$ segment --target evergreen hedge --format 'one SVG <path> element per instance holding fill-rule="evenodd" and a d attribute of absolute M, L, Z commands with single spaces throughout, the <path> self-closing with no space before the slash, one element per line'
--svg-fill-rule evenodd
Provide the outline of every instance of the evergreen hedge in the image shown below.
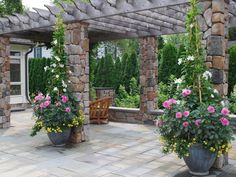
<path fill-rule="evenodd" d="M 31 96 L 36 94 L 39 92 L 43 92 L 41 93 L 46 94 L 46 86 L 48 82 L 48 71 L 45 71 L 44 68 L 45 67 L 50 65 L 50 59 L 48 58 L 33 58 L 29 59 L 29 91 Z"/>

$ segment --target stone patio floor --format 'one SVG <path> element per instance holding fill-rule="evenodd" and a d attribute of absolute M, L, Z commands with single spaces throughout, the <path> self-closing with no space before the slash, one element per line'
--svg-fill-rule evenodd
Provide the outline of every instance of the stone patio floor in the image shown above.
<path fill-rule="evenodd" d="M 0 177 L 123 177 L 186 177 L 190 177 L 183 160 L 178 159 L 174 154 L 165 155 L 160 152 L 160 144 L 154 126 L 118 123 L 111 122 L 107 125 L 91 125 L 90 132 L 90 141 L 77 145 L 69 145 L 65 147 L 58 148 L 51 145 L 46 134 L 42 133 L 33 138 L 29 136 L 31 127 L 33 123 L 31 116 L 32 114 L 31 109 L 23 112 L 18 112 L 12 113 L 12 127 L 4 130 L 0 130 Z M 230 161 L 231 165 L 226 166 L 222 171 L 212 171 L 210 177 L 218 176 L 223 177 L 236 177 L 236 142 L 234 142 L 232 151 L 230 153 Z"/>

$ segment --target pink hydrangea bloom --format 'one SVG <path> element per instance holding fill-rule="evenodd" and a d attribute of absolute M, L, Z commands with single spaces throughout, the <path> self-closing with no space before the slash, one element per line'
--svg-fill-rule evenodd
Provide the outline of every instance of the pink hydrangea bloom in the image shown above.
<path fill-rule="evenodd" d="M 191 95 L 191 93 L 192 93 L 190 89 L 184 89 L 182 93 L 183 98 L 184 97 L 188 97 L 187 96 Z"/>
<path fill-rule="evenodd" d="M 182 116 L 183 116 L 181 112 L 177 112 L 176 114 L 176 118 L 179 118 L 177 119 L 182 118 Z"/>
<path fill-rule="evenodd" d="M 183 127 L 187 128 L 189 125 L 190 124 L 186 121 L 184 122 L 183 123 Z"/>
<path fill-rule="evenodd" d="M 61 97 L 63 103 L 69 102 L 67 101 L 69 100 L 67 96 L 64 95 L 62 96 Z"/>
<path fill-rule="evenodd" d="M 195 124 L 198 128 L 200 126 L 201 120 L 202 119 L 198 119 L 196 121 L 195 119 Z"/>
<path fill-rule="evenodd" d="M 35 98 L 35 101 L 40 101 L 44 99 L 44 97 L 42 93 L 40 93 L 36 96 L 35 96 L 34 100 Z"/>
<path fill-rule="evenodd" d="M 231 123 L 230 122 L 227 118 L 222 117 L 221 119 L 220 117 L 220 120 L 223 126 L 227 126 Z"/>
<path fill-rule="evenodd" d="M 191 114 L 190 113 L 189 111 L 185 111 L 184 113 L 183 111 L 183 116 L 186 117 L 187 117 Z"/>
<path fill-rule="evenodd" d="M 214 113 L 215 112 L 215 108 L 213 106 L 209 106 L 207 109 L 209 113 Z"/>
<path fill-rule="evenodd" d="M 64 110 L 68 113 L 71 112 L 71 108 L 69 107 L 68 107 Z"/>
<path fill-rule="evenodd" d="M 47 101 L 44 102 L 44 108 L 47 108 L 50 104 L 51 102 L 47 100 Z"/>
<path fill-rule="evenodd" d="M 231 112 L 227 109 L 229 108 L 224 107 L 226 108 L 224 108 L 221 110 L 221 114 L 226 116 L 227 115 Z"/>

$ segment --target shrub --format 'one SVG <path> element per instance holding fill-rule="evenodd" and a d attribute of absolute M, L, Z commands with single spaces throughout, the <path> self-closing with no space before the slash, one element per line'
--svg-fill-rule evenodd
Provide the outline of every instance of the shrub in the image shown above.
<path fill-rule="evenodd" d="M 229 89 L 228 87 L 229 94 L 233 91 L 235 84 L 236 86 L 236 81 L 235 77 L 236 73 L 235 67 L 236 69 L 236 46 L 234 46 L 230 48 L 229 51 L 229 77 L 228 75 L 229 79 L 228 77 L 229 81 Z"/>

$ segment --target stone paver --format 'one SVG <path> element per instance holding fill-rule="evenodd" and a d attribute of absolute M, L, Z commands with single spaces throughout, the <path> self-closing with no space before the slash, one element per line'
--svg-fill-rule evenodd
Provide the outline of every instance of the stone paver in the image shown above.
<path fill-rule="evenodd" d="M 42 133 L 33 138 L 29 136 L 31 127 L 34 121 L 31 118 L 32 112 L 28 109 L 27 111 L 14 113 L 12 115 L 12 127 L 8 129 L 0 130 L 0 177 L 140 177 L 190 177 L 183 160 L 178 159 L 174 154 L 165 155 L 160 152 L 160 144 L 158 140 L 157 135 L 153 126 L 131 124 L 117 123 L 110 122 L 108 125 L 90 125 L 90 141 L 77 145 L 70 145 L 60 148 L 52 146 L 46 134 Z M 234 141 L 233 148 L 230 154 L 230 165 L 221 171 L 212 171 L 210 177 L 218 176 L 223 177 L 236 177 L 236 144 Z"/>

